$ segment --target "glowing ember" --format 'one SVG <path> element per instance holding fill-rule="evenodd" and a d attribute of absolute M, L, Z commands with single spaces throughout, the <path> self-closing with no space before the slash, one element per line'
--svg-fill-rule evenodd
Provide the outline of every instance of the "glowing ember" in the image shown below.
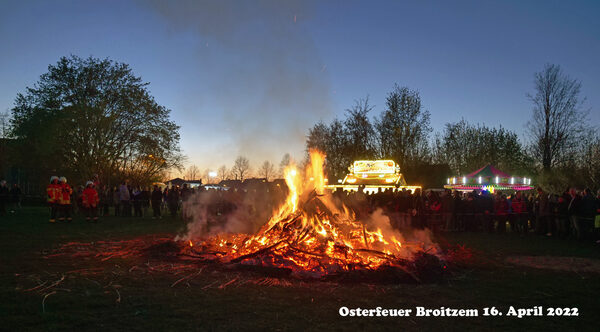
<path fill-rule="evenodd" d="M 411 259 L 417 254 L 425 252 L 439 256 L 439 247 L 431 242 L 427 232 L 414 230 L 407 242 L 401 233 L 391 228 L 388 218 L 378 211 L 369 216 L 358 219 L 355 214 L 334 199 L 332 195 L 325 192 L 325 178 L 323 172 L 324 155 L 316 151 L 310 151 L 311 163 L 307 168 L 303 177 L 294 165 L 285 169 L 285 178 L 289 191 L 286 201 L 272 216 L 268 222 L 254 235 L 238 234 L 219 234 L 200 241 L 194 239 L 198 246 L 192 249 L 193 245 L 190 239 L 188 250 L 196 256 L 219 260 L 224 263 L 234 263 L 291 269 L 295 274 L 319 277 L 339 272 L 362 269 L 372 270 L 385 266 L 404 267 L 406 261 Z"/>

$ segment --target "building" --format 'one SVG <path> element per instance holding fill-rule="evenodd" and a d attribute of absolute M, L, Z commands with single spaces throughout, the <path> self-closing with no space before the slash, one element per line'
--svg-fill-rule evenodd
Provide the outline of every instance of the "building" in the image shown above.
<path fill-rule="evenodd" d="M 197 188 L 201 186 L 202 186 L 202 180 L 186 180 L 179 178 L 174 178 L 174 179 L 167 181 L 166 184 L 169 187 L 179 186 L 181 189 L 185 183 L 188 187 L 193 188 Z"/>

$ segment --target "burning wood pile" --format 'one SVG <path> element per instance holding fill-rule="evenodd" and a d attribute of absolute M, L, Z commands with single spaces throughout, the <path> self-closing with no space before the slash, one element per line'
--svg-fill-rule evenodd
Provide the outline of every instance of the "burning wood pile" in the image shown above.
<path fill-rule="evenodd" d="M 396 275 L 400 272 L 404 276 L 420 281 L 425 269 L 429 275 L 440 275 L 445 266 L 439 247 L 430 240 L 428 231 L 411 230 L 410 234 L 403 234 L 391 228 L 388 218 L 380 213 L 358 219 L 354 213 L 338 202 L 334 200 L 331 194 L 324 191 L 324 180 L 323 169 L 324 155 L 316 151 L 311 151 L 311 162 L 303 176 L 293 165 L 285 171 L 285 178 L 289 191 L 286 201 L 273 215 L 269 221 L 254 235 L 238 234 L 217 234 L 201 238 L 192 238 L 186 235 L 177 239 L 186 246 L 181 250 L 183 255 L 204 261 L 218 262 L 223 264 L 279 270 L 300 278 L 329 278 L 344 275 L 386 271 Z"/>

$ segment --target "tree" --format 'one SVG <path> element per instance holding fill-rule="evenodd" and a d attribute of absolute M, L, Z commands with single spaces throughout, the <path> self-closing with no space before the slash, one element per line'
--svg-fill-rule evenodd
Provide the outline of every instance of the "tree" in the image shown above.
<path fill-rule="evenodd" d="M 406 87 L 402 87 L 395 85 L 393 89 L 388 95 L 386 99 L 386 109 L 375 122 L 375 129 L 376 129 L 379 148 L 379 155 L 383 158 L 390 158 L 394 160 L 404 169 L 405 166 L 417 164 L 427 157 L 429 153 L 428 147 L 429 143 L 428 138 L 431 130 L 430 121 L 430 113 L 422 108 L 421 99 L 419 93 Z"/>
<path fill-rule="evenodd" d="M 481 166 L 492 164 L 508 172 L 531 173 L 530 162 L 516 134 L 502 127 L 496 128 L 490 128 L 483 125 L 473 125 L 463 119 L 456 123 L 447 123 L 441 136 L 435 138 L 433 161 L 439 164 L 447 164 L 454 175 L 466 174 Z"/>
<path fill-rule="evenodd" d="M 210 169 L 206 168 L 205 168 L 203 172 L 201 173 L 200 177 L 202 181 L 202 183 L 207 184 L 211 184 L 212 182 L 211 172 Z"/>
<path fill-rule="evenodd" d="M 274 175 L 275 171 L 275 169 L 273 163 L 267 160 L 265 160 L 263 164 L 261 166 L 259 170 L 259 176 L 264 178 L 268 181 L 270 181 Z"/>
<path fill-rule="evenodd" d="M 200 169 L 195 165 L 191 165 L 187 170 L 185 174 L 185 179 L 188 180 L 198 180 L 198 178 L 200 175 Z"/>
<path fill-rule="evenodd" d="M 343 123 L 344 125 L 344 133 L 346 137 L 345 142 L 345 148 L 343 152 L 352 160 L 369 159 L 374 158 L 376 155 L 375 140 L 374 142 L 375 132 L 369 118 L 369 112 L 371 112 L 373 107 L 369 103 L 368 96 L 367 98 L 357 100 L 352 108 L 346 110 L 346 118 Z"/>
<path fill-rule="evenodd" d="M 306 138 L 306 154 L 308 155 L 309 151 L 313 149 L 319 150 L 325 152 L 328 150 L 329 144 L 329 129 L 327 125 L 321 121 L 320 121 L 310 129 Z"/>
<path fill-rule="evenodd" d="M 228 179 L 229 171 L 225 165 L 222 165 L 218 170 L 217 172 L 219 180 L 220 181 L 226 180 Z"/>
<path fill-rule="evenodd" d="M 48 67 L 48 72 L 41 75 L 39 81 L 25 93 L 17 95 L 12 113 L 12 135 L 21 142 L 21 159 L 27 163 L 29 168 L 44 178 L 48 175 L 60 173 L 72 177 L 75 182 L 81 182 L 98 173 L 104 183 L 114 183 L 127 176 L 134 183 L 148 183 L 162 175 L 166 169 L 180 168 L 183 158 L 179 149 L 179 126 L 169 120 L 170 111 L 156 102 L 147 89 L 148 84 L 134 74 L 128 65 L 107 59 L 102 60 L 91 57 L 84 59 L 74 56 L 61 58 L 57 63 Z"/>
<path fill-rule="evenodd" d="M 336 118 L 332 122 L 329 126 L 328 135 L 328 147 L 325 151 L 327 155 L 326 160 L 326 169 L 329 178 L 343 179 L 348 172 L 348 168 L 353 161 L 352 157 L 346 154 L 348 143 L 348 136 L 345 132 L 345 128 L 344 124 L 341 120 Z"/>
<path fill-rule="evenodd" d="M 531 138 L 531 150 L 534 156 L 545 172 L 571 158 L 586 127 L 587 112 L 582 111 L 581 107 L 584 100 L 580 97 L 581 83 L 565 75 L 559 65 L 547 64 L 541 72 L 536 72 L 534 81 L 535 95 L 527 95 L 534 105 L 532 118 L 527 124 Z"/>
<path fill-rule="evenodd" d="M 591 135 L 586 135 L 581 145 L 579 163 L 581 170 L 580 175 L 583 179 L 583 183 L 587 186 L 596 189 L 600 189 L 600 167 L 597 165 L 600 165 L 600 135 L 596 134 Z"/>
<path fill-rule="evenodd" d="M 234 163 L 234 165 L 231 170 L 231 172 L 235 179 L 238 180 L 242 181 L 246 178 L 248 177 L 250 170 L 250 165 L 249 161 L 246 157 L 242 156 L 238 156 Z"/>
<path fill-rule="evenodd" d="M 334 119 L 329 126 L 325 125 L 322 121 L 318 123 L 310 129 L 307 136 L 306 147 L 307 154 L 310 149 L 320 150 L 326 154 L 325 170 L 329 178 L 334 179 L 341 179 L 347 174 L 348 168 L 354 160 L 375 158 L 377 154 L 377 148 L 374 129 L 368 114 L 374 109 L 369 103 L 368 98 L 364 98 L 356 101 L 354 106 L 346 110 L 344 120 Z"/>
<path fill-rule="evenodd" d="M 10 116 L 7 110 L 6 112 L 0 113 L 0 178 L 4 177 L 13 162 L 9 152 L 10 150 L 8 147 L 9 123 Z"/>
<path fill-rule="evenodd" d="M 10 122 L 10 115 L 8 111 L 7 111 L 0 113 L 0 139 L 7 138 L 8 138 L 9 134 Z"/>

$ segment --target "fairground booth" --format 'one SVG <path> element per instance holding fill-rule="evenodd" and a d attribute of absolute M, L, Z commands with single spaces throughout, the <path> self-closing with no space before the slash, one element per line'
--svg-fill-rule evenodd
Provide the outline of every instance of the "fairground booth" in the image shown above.
<path fill-rule="evenodd" d="M 504 173 L 493 166 L 489 164 L 467 175 L 448 178 L 447 183 L 443 188 L 464 191 L 479 190 L 493 192 L 499 190 L 515 190 L 519 191 L 524 190 L 530 190 L 534 188 L 531 185 L 531 178 L 525 177 L 518 175 Z"/>
<path fill-rule="evenodd" d="M 360 187 L 366 192 L 375 192 L 387 189 L 396 190 L 400 190 L 404 189 L 412 191 L 421 186 L 415 186 L 407 185 L 406 181 L 402 173 L 400 173 L 400 167 L 392 160 L 360 160 L 354 162 L 349 168 L 349 172 L 344 179 L 339 181 L 338 185 L 330 185 L 326 187 L 334 190 L 338 188 L 348 191 L 357 191 Z"/>

